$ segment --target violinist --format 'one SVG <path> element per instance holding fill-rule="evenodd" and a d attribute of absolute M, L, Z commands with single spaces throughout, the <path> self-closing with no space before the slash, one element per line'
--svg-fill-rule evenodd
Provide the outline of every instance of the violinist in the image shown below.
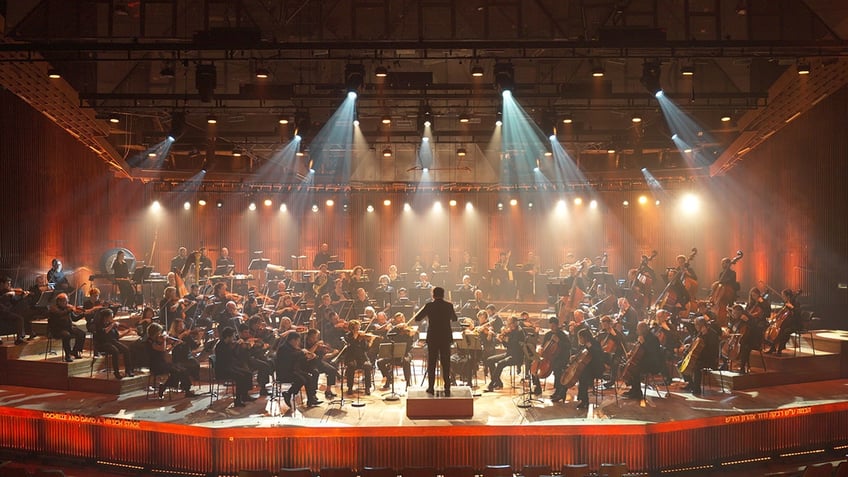
<path fill-rule="evenodd" d="M 185 319 L 186 300 L 179 298 L 177 289 L 173 287 L 166 287 L 164 291 L 163 298 L 160 303 L 160 310 L 159 315 L 165 326 L 169 326 L 172 321 L 179 319 Z"/>
<path fill-rule="evenodd" d="M 316 307 L 315 314 L 315 326 L 325 334 L 330 326 L 330 314 L 333 310 L 332 305 L 332 299 L 330 295 L 325 293 L 320 298 L 320 304 Z"/>
<path fill-rule="evenodd" d="M 274 311 L 271 316 L 275 318 L 287 317 L 293 319 L 296 313 L 300 308 L 294 301 L 292 296 L 287 293 L 280 297 Z"/>
<path fill-rule="evenodd" d="M 504 325 L 503 319 L 500 317 L 494 304 L 490 304 L 485 307 L 485 311 L 487 315 L 487 322 L 492 330 L 496 333 L 500 333 Z"/>
<path fill-rule="evenodd" d="M 28 333 L 32 336 L 31 327 L 31 322 L 25 319 L 23 315 L 19 312 L 24 308 L 29 309 L 25 300 L 28 292 L 18 289 L 11 288 L 11 279 L 7 277 L 3 277 L 0 281 L 0 321 L 11 322 L 19 333 L 14 343 L 17 345 L 23 344 L 26 328 L 29 327 Z"/>
<path fill-rule="evenodd" d="M 267 385 L 270 381 L 270 377 L 273 370 L 273 363 L 268 358 L 267 354 L 270 346 L 262 340 L 252 335 L 250 327 L 247 323 L 243 323 L 238 326 L 237 355 L 242 367 L 245 367 L 252 372 L 257 372 L 257 383 L 260 390 L 260 396 L 267 396 L 268 392 Z"/>
<path fill-rule="evenodd" d="M 606 354 L 605 362 L 612 370 L 617 362 L 618 364 L 625 353 L 624 342 L 624 336 L 622 332 L 614 326 L 612 317 L 608 315 L 603 315 L 600 320 L 600 329 L 596 337 Z"/>
<path fill-rule="evenodd" d="M 302 339 L 301 334 L 293 333 L 287 336 L 278 351 L 275 359 L 276 381 L 291 383 L 290 389 L 282 393 L 284 401 L 289 408 L 293 408 L 291 399 L 292 395 L 300 392 L 301 388 L 305 387 L 307 398 L 307 406 L 313 407 L 323 403 L 316 397 L 317 389 L 318 374 L 312 372 L 308 364 L 309 361 L 317 359 L 315 353 L 301 347 Z"/>
<path fill-rule="evenodd" d="M 419 280 L 416 284 L 416 289 L 426 289 L 428 290 L 433 288 L 433 286 L 429 279 L 428 274 L 422 271 L 419 275 Z"/>
<path fill-rule="evenodd" d="M 129 265 L 125 259 L 125 252 L 119 249 L 111 266 L 114 276 L 115 282 L 120 291 L 121 304 L 128 308 L 134 306 L 135 294 L 135 290 L 130 279 Z"/>
<path fill-rule="evenodd" d="M 262 311 L 261 307 L 259 304 L 256 296 L 250 293 L 249 292 L 242 310 L 245 316 L 251 317 L 258 314 Z"/>
<path fill-rule="evenodd" d="M 325 342 L 333 348 L 338 349 L 344 346 L 343 339 L 347 333 L 349 325 L 347 321 L 342 320 L 336 311 L 330 310 L 328 314 L 328 322 L 324 332 L 322 332 Z"/>
<path fill-rule="evenodd" d="M 343 301 L 348 300 L 350 296 L 348 292 L 344 286 L 344 282 L 342 278 L 336 278 L 333 283 L 334 284 L 334 288 L 328 292 L 331 299 L 331 303 L 335 305 Z"/>
<path fill-rule="evenodd" d="M 163 329 L 161 325 L 157 323 L 152 323 L 148 328 L 147 334 L 149 338 L 146 344 L 148 350 L 150 362 L 150 371 L 153 376 L 167 374 L 168 378 L 166 382 L 159 384 L 157 391 L 159 398 L 163 398 L 166 388 L 180 388 L 188 399 L 197 395 L 191 391 L 192 382 L 185 370 L 168 362 L 167 355 L 171 352 L 173 347 L 179 340 L 175 338 L 169 337 L 163 333 Z"/>
<path fill-rule="evenodd" d="M 698 316 L 694 321 L 695 330 L 699 339 L 703 341 L 702 348 L 695 359 L 694 372 L 692 373 L 691 380 L 682 390 L 692 393 L 697 396 L 701 394 L 702 369 L 714 369 L 718 366 L 719 336 L 704 316 Z"/>
<path fill-rule="evenodd" d="M 780 355 L 785 348 L 788 341 L 792 334 L 800 328 L 799 308 L 796 293 L 789 289 L 784 289 L 781 293 L 784 303 L 784 307 L 778 316 L 779 317 L 781 313 L 786 315 L 781 324 L 779 333 L 776 339 L 769 349 L 767 353 Z"/>
<path fill-rule="evenodd" d="M 143 309 L 136 325 L 136 330 L 139 337 L 139 342 L 144 342 L 148 340 L 147 332 L 148 326 L 154 321 L 155 317 L 155 312 L 153 308 L 148 306 Z"/>
<path fill-rule="evenodd" d="M 524 360 L 524 334 L 519 326 L 517 318 L 513 316 L 508 319 L 507 323 L 496 338 L 506 347 L 506 352 L 492 356 L 486 360 L 486 367 L 489 369 L 490 381 L 486 389 L 487 392 L 492 392 L 496 389 L 503 389 L 503 383 L 501 379 L 501 374 L 504 368 L 508 366 L 519 366 L 523 364 Z"/>
<path fill-rule="evenodd" d="M 361 265 L 356 265 L 351 271 L 349 286 L 352 291 L 364 284 L 367 284 L 369 280 L 364 274 L 365 270 Z"/>
<path fill-rule="evenodd" d="M 244 316 L 239 312 L 236 303 L 233 301 L 228 301 L 223 309 L 215 318 L 215 320 L 221 328 L 229 326 L 235 329 L 245 320 Z"/>
<path fill-rule="evenodd" d="M 465 274 L 462 278 L 462 283 L 458 286 L 456 291 L 461 292 L 473 293 L 478 289 L 472 282 L 470 275 Z"/>
<path fill-rule="evenodd" d="M 372 365 L 367 355 L 371 337 L 360 331 L 361 321 L 354 319 L 349 322 L 349 327 L 350 331 L 345 335 L 344 340 L 347 345 L 347 350 L 345 354 L 345 362 L 346 366 L 345 375 L 348 394 L 353 394 L 353 383 L 355 375 L 355 371 L 360 368 L 363 372 L 364 384 L 364 391 L 365 395 L 370 395 L 372 370 Z"/>
<path fill-rule="evenodd" d="M 226 326 L 220 332 L 220 338 L 215 347 L 215 371 L 216 377 L 234 380 L 236 387 L 236 394 L 234 402 L 234 407 L 245 407 L 245 402 L 256 400 L 248 394 L 252 385 L 252 372 L 248 369 L 240 364 L 237 358 L 237 353 L 235 339 L 236 330 L 230 326 Z"/>
<path fill-rule="evenodd" d="M 646 321 L 637 323 L 637 338 L 638 348 L 634 348 L 632 359 L 635 360 L 631 363 L 635 368 L 632 372 L 628 373 L 626 384 L 630 386 L 630 390 L 624 393 L 624 397 L 635 399 L 642 399 L 643 397 L 641 378 L 643 375 L 660 373 L 663 369 L 664 360 L 660 344 L 658 339 L 651 331 Z M 638 362 L 634 361 L 639 357 Z"/>
<path fill-rule="evenodd" d="M 635 309 L 633 309 L 629 301 L 626 297 L 620 297 L 618 300 L 618 307 L 619 309 L 616 317 L 621 324 L 623 329 L 627 331 L 626 337 L 627 341 L 635 341 L 637 336 L 636 327 L 637 322 L 639 321 L 638 314 Z"/>
<path fill-rule="evenodd" d="M 105 308 L 97 311 L 94 318 L 94 347 L 102 353 L 111 354 L 113 372 L 116 379 L 123 379 L 119 369 L 119 356 L 123 354 L 126 376 L 130 377 L 134 377 L 132 359 L 132 355 L 128 346 L 120 342 L 121 333 L 119 331 L 119 323 L 114 320 L 114 314 L 111 309 Z"/>
<path fill-rule="evenodd" d="M 577 401 L 577 409 L 584 409 L 588 407 L 589 398 L 588 393 L 589 388 L 594 385 L 594 379 L 602 376 L 604 369 L 604 359 L 603 350 L 598 342 L 592 335 L 590 329 L 581 329 L 578 334 L 578 345 L 585 348 L 589 352 L 590 359 L 588 364 L 579 375 Z"/>
<path fill-rule="evenodd" d="M 560 381 L 561 376 L 568 364 L 571 353 L 571 348 L 568 336 L 560 327 L 559 320 L 556 316 L 552 316 L 548 319 L 550 330 L 543 336 L 542 345 L 542 355 L 543 359 L 550 359 L 552 372 L 554 379 L 554 391 L 550 398 L 552 402 L 560 401 L 564 399 L 567 391 Z M 541 385 L 539 376 L 533 375 L 532 378 L 535 390 L 541 391 Z M 555 346 L 557 350 L 551 356 L 547 356 L 545 352 Z M 541 392 L 535 394 L 541 394 Z"/>
<path fill-rule="evenodd" d="M 201 335 L 203 331 L 203 328 L 188 329 L 185 325 L 185 321 L 179 319 L 172 322 L 168 333 L 170 336 L 178 339 L 171 352 L 173 367 L 185 372 L 195 381 L 199 381 L 200 377 L 200 365 L 195 356 L 195 350 L 199 348 L 202 339 Z"/>
<path fill-rule="evenodd" d="M 86 326 L 89 331 L 94 332 L 96 328 L 95 323 L 96 314 L 102 309 L 109 308 L 109 304 L 100 299 L 101 293 L 99 289 L 93 286 L 89 291 L 89 296 L 83 303 L 83 310 L 86 310 L 84 315 L 87 324 Z"/>
<path fill-rule="evenodd" d="M 333 358 L 339 352 L 321 340 L 321 335 L 320 330 L 312 328 L 307 331 L 304 346 L 307 350 L 315 354 L 315 358 L 307 361 L 307 367 L 310 373 L 317 377 L 321 374 L 325 374 L 326 378 L 325 398 L 330 400 L 338 396 L 333 392 L 333 388 L 339 375 L 337 369 L 328 360 Z"/>
<path fill-rule="evenodd" d="M 414 332 L 411 328 L 407 326 L 405 316 L 399 312 L 394 315 L 390 324 L 391 328 L 386 335 L 390 343 L 394 343 L 397 347 L 404 346 L 405 350 L 404 356 L 400 358 L 381 358 L 376 361 L 376 365 L 386 380 L 381 389 L 385 391 L 391 388 L 393 381 L 392 367 L 397 366 L 401 366 L 403 370 L 405 382 L 409 385 L 411 378 L 411 355 L 414 342 Z"/>
<path fill-rule="evenodd" d="M 54 338 L 61 338 L 63 344 L 64 358 L 64 362 L 71 362 L 76 358 L 81 358 L 85 341 L 86 333 L 75 326 L 74 321 L 80 317 L 82 310 L 69 306 L 67 294 L 61 293 L 56 296 L 55 303 L 48 309 L 48 330 L 50 335 Z M 21 333 L 23 333 L 23 323 L 20 323 Z M 71 339 L 74 340 L 73 350 L 71 347 Z"/>

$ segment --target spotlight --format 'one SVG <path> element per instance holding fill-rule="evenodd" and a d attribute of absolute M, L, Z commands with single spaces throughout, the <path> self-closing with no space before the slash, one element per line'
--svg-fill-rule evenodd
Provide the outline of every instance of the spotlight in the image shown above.
<path fill-rule="evenodd" d="M 498 202 L 497 207 L 498 210 L 503 210 L 504 206 L 502 202 Z"/>
<path fill-rule="evenodd" d="M 570 115 L 565 115 L 562 120 L 563 124 L 572 124 L 573 122 L 573 117 Z"/>
<path fill-rule="evenodd" d="M 349 99 L 354 99 L 354 101 L 357 97 L 358 96 L 356 92 L 352 91 L 351 91 L 347 93 Z"/>
<path fill-rule="evenodd" d="M 189 201 L 185 201 L 183 205 L 184 210 L 190 210 L 191 208 L 191 203 Z"/>
<path fill-rule="evenodd" d="M 207 205 L 207 201 L 205 199 L 201 199 L 199 200 L 198 201 L 198 205 L 203 206 Z"/>
<path fill-rule="evenodd" d="M 528 209 L 532 209 L 534 207 L 534 203 L 529 201 L 527 205 Z"/>
<path fill-rule="evenodd" d="M 552 151 L 547 151 L 547 149 L 544 153 L 544 156 L 547 157 L 552 157 L 553 155 Z"/>
<path fill-rule="evenodd" d="M 638 198 L 638 200 L 639 204 L 643 205 L 647 203 L 648 201 L 647 197 L 644 195 L 640 195 Z"/>
<path fill-rule="evenodd" d="M 392 151 L 390 147 L 387 147 L 383 149 L 382 152 L 383 157 L 391 157 L 392 155 Z"/>
<path fill-rule="evenodd" d="M 166 138 L 167 140 L 168 141 L 172 143 L 176 141 L 176 138 L 172 135 L 169 134 Z"/>
<path fill-rule="evenodd" d="M 466 149 L 461 147 L 462 148 L 457 149 L 457 156 L 461 157 L 465 157 L 467 155 L 467 151 Z"/>
<path fill-rule="evenodd" d="M 598 200 L 591 200 L 589 204 L 590 209 L 597 209 L 598 204 L 597 201 Z"/>
<path fill-rule="evenodd" d="M 574 202 L 574 205 L 578 205 L 578 206 L 582 204 L 582 202 L 583 202 L 581 197 L 576 197 L 573 202 Z"/>
<path fill-rule="evenodd" d="M 234 146 L 232 152 L 232 156 L 235 157 L 241 157 L 242 155 L 242 149 L 238 146 Z"/>
<path fill-rule="evenodd" d="M 366 208 L 366 211 L 370 213 L 374 212 L 374 206 L 370 204 L 368 204 Z"/>
<path fill-rule="evenodd" d="M 427 136 L 423 136 L 422 138 L 422 142 L 429 142 L 429 139 L 431 139 Z"/>
<path fill-rule="evenodd" d="M 222 208 L 223 206 L 223 202 L 220 200 L 219 199 L 216 203 L 216 207 L 218 208 Z"/>
<path fill-rule="evenodd" d="M 151 208 L 152 211 L 157 212 L 161 210 L 161 205 L 159 201 L 158 200 L 154 200 L 151 204 L 150 208 Z"/>
<path fill-rule="evenodd" d="M 655 202 L 655 205 L 658 206 L 662 203 L 660 201 L 658 198 Z"/>
<path fill-rule="evenodd" d="M 255 211 L 257 207 L 255 202 L 251 201 L 248 206 L 249 210 L 254 211 Z"/>
<path fill-rule="evenodd" d="M 643 68 L 642 75 L 640 79 L 641 84 L 652 94 L 656 95 L 661 92 L 662 89 L 660 83 L 661 64 L 658 60 L 650 61 L 646 60 L 643 64 Z"/>
<path fill-rule="evenodd" d="M 391 117 L 388 115 L 384 115 L 381 120 L 381 123 L 385 125 L 387 125 L 391 124 Z"/>
<path fill-rule="evenodd" d="M 365 69 L 364 65 L 360 64 L 347 64 L 345 67 L 345 83 L 346 91 L 356 93 L 362 86 L 364 81 Z"/>
<path fill-rule="evenodd" d="M 637 114 L 634 114 L 631 118 L 631 122 L 634 123 L 640 123 L 642 122 L 642 118 L 641 115 Z"/>
<path fill-rule="evenodd" d="M 342 208 L 344 212 L 347 212 L 349 208 L 349 203 L 345 201 L 342 205 Z"/>
<path fill-rule="evenodd" d="M 517 206 L 518 204 L 518 200 L 513 198 L 513 199 L 510 200 L 510 205 L 513 206 Z"/>
<path fill-rule="evenodd" d="M 116 124 L 120 122 L 120 117 L 116 114 L 111 114 L 108 119 L 110 123 Z"/>
<path fill-rule="evenodd" d="M 497 88 L 501 93 L 511 92 L 515 88 L 514 75 L 514 69 L 512 63 L 495 63 L 493 70 L 494 81 Z"/>
<path fill-rule="evenodd" d="M 163 78 L 170 79 L 175 77 L 175 72 L 174 68 L 170 65 L 166 64 L 160 70 L 160 78 Z"/>
<path fill-rule="evenodd" d="M 449 206 L 452 207 L 456 207 L 457 203 L 458 202 L 454 199 L 451 199 L 449 202 Z"/>
<path fill-rule="evenodd" d="M 679 137 L 677 133 L 674 133 L 671 137 L 672 140 L 674 141 L 679 139 Z"/>
<path fill-rule="evenodd" d="M 381 78 L 385 78 L 388 74 L 387 68 L 381 65 L 375 68 L 374 72 L 375 76 Z"/>
<path fill-rule="evenodd" d="M 431 108 L 428 106 L 424 106 L 420 113 L 419 122 L 420 120 L 419 128 L 422 134 L 426 131 L 426 127 L 427 128 L 433 129 L 433 114 Z"/>
<path fill-rule="evenodd" d="M 268 79 L 270 76 L 270 72 L 267 68 L 263 67 L 257 67 L 255 70 L 255 77 L 258 79 Z"/>
<path fill-rule="evenodd" d="M 284 115 L 280 115 L 279 117 L 278 115 L 278 123 L 282 125 L 286 125 L 289 124 L 289 119 L 288 117 Z"/>
<path fill-rule="evenodd" d="M 213 114 L 209 114 L 208 116 L 207 114 L 207 123 L 210 124 L 217 124 L 217 116 Z"/>
<path fill-rule="evenodd" d="M 496 119 L 495 123 L 498 127 L 502 126 L 503 122 L 502 121 L 502 112 L 498 111 L 496 114 Z"/>
<path fill-rule="evenodd" d="M 295 113 L 294 119 L 295 127 L 294 132 L 295 136 L 305 136 L 309 129 L 311 125 L 310 117 L 308 111 L 299 111 Z"/>
<path fill-rule="evenodd" d="M 357 127 L 360 126 L 360 120 L 359 122 L 358 118 L 355 118 L 352 123 L 353 125 L 353 126 Z"/>
<path fill-rule="evenodd" d="M 209 160 L 205 158 L 202 164 L 200 170 L 202 174 L 206 174 L 208 170 L 209 166 Z"/>
<path fill-rule="evenodd" d="M 391 201 L 390 199 L 386 199 L 383 201 L 383 205 L 385 206 L 389 206 L 391 205 Z"/>
<path fill-rule="evenodd" d="M 559 212 L 564 212 L 566 209 L 566 204 L 564 200 L 560 199 L 557 203 L 556 206 L 556 210 Z"/>
<path fill-rule="evenodd" d="M 687 66 L 683 66 L 681 69 L 681 75 L 686 76 L 694 76 L 695 72 L 694 66 L 688 65 Z"/>
<path fill-rule="evenodd" d="M 466 210 L 468 211 L 473 210 L 473 206 L 472 202 L 468 201 L 465 206 Z"/>
<path fill-rule="evenodd" d="M 150 158 L 154 158 L 158 156 L 157 155 L 156 152 L 152 151 L 148 153 L 148 157 Z"/>
<path fill-rule="evenodd" d="M 459 114 L 459 122 L 464 124 L 470 122 L 470 116 L 468 112 L 463 112 Z"/>
<path fill-rule="evenodd" d="M 327 199 L 325 203 L 327 207 L 331 207 L 334 206 L 334 200 L 332 199 Z"/>
<path fill-rule="evenodd" d="M 609 148 L 608 150 L 607 148 L 607 153 L 610 154 L 615 154 L 616 152 L 617 151 L 613 148 Z"/>
<path fill-rule="evenodd" d="M 600 66 L 594 66 L 591 71 L 592 77 L 598 78 L 600 77 L 604 77 L 605 73 L 604 67 Z"/>
<path fill-rule="evenodd" d="M 312 212 L 318 212 L 319 209 L 317 204 L 313 204 L 311 208 Z"/>
<path fill-rule="evenodd" d="M 404 203 L 403 210 L 409 212 L 407 211 L 411 211 L 411 205 L 408 203 Z"/>
<path fill-rule="evenodd" d="M 279 208 L 280 211 L 282 212 L 286 212 L 287 210 L 287 205 L 284 203 L 282 203 Z"/>
<path fill-rule="evenodd" d="M 428 167 L 424 167 L 422 170 L 423 174 L 424 172 L 425 174 L 429 172 L 429 168 Z"/>
<path fill-rule="evenodd" d="M 727 122 L 731 121 L 732 118 L 731 117 L 729 114 L 725 114 L 720 117 L 721 122 Z"/>
<path fill-rule="evenodd" d="M 272 206 L 272 202 L 273 203 L 271 199 L 265 199 L 263 203 L 264 205 L 264 206 L 268 207 Z"/>
<path fill-rule="evenodd" d="M 60 79 L 61 75 L 58 70 L 52 68 L 48 70 L 48 78 L 53 79 Z"/>
<path fill-rule="evenodd" d="M 471 76 L 474 77 L 481 77 L 484 75 L 484 71 L 482 67 L 478 64 L 476 64 L 471 67 Z"/>
<path fill-rule="evenodd" d="M 685 212 L 690 213 L 694 213 L 698 211 L 700 207 L 700 201 L 696 195 L 690 193 L 683 196 L 680 203 L 681 209 Z"/>
<path fill-rule="evenodd" d="M 625 208 L 629 207 L 629 205 L 630 205 L 628 200 L 624 200 L 622 203 L 622 206 Z"/>
<path fill-rule="evenodd" d="M 803 61 L 798 63 L 797 67 L 797 71 L 798 75 L 809 75 L 811 71 L 811 67 L 809 63 L 807 62 L 803 62 Z"/>
<path fill-rule="evenodd" d="M 201 102 L 208 103 L 212 101 L 213 96 L 217 83 L 217 73 L 215 65 L 211 64 L 198 64 L 196 68 L 195 86 L 198 91 L 201 101 Z"/>

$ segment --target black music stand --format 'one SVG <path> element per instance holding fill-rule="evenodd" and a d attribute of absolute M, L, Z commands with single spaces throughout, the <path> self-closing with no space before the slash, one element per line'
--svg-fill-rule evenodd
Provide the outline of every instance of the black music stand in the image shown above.
<path fill-rule="evenodd" d="M 253 271 L 264 271 L 270 263 L 270 259 L 261 258 L 259 259 L 252 259 L 248 266 L 248 270 Z"/>
<path fill-rule="evenodd" d="M 402 361 L 406 354 L 406 348 L 407 344 L 402 342 L 398 343 L 393 341 L 388 343 L 380 343 L 377 358 L 390 360 L 389 373 L 393 374 L 396 359 L 400 359 Z M 391 384 L 391 392 L 387 394 L 384 394 L 384 401 L 396 401 L 400 399 L 400 395 L 395 392 L 394 382 L 394 378 L 392 375 Z"/>
<path fill-rule="evenodd" d="M 532 407 L 532 403 L 535 402 L 542 403 L 542 399 L 533 398 L 531 393 L 532 387 L 530 368 L 531 364 L 535 359 L 538 354 L 535 350 L 537 339 L 532 341 L 532 344 L 528 343 L 524 344 L 525 361 L 523 366 L 525 371 L 522 381 L 522 392 L 519 398 L 520 400 L 516 406 L 523 409 Z"/>
<path fill-rule="evenodd" d="M 379 308 L 384 309 L 390 306 L 392 302 L 392 296 L 394 292 L 392 291 L 375 291 L 374 294 L 374 299 L 376 303 Z"/>
<path fill-rule="evenodd" d="M 292 321 L 295 326 L 300 325 L 308 325 L 312 314 L 313 310 L 309 308 L 306 308 L 297 310 Z"/>
<path fill-rule="evenodd" d="M 414 305 L 410 304 L 406 305 L 394 304 L 390 309 L 389 316 L 394 316 L 397 312 L 401 312 L 407 319 L 411 318 L 414 312 Z"/>
<path fill-rule="evenodd" d="M 143 288 L 140 294 L 138 287 L 141 287 L 145 281 L 149 278 L 153 270 L 153 266 L 136 266 L 131 279 L 133 288 L 133 304 L 144 304 L 143 291 Z M 141 303 L 136 303 L 137 296 L 141 296 Z M 138 262 L 139 265 L 143 262 Z"/>
<path fill-rule="evenodd" d="M 334 260 L 336 261 L 331 261 L 327 262 L 327 267 L 328 271 L 335 271 L 340 270 L 344 268 L 344 262 L 342 261 Z"/>
<path fill-rule="evenodd" d="M 347 321 L 349 316 L 353 309 L 353 300 L 344 300 L 338 303 L 338 314 L 341 319 Z"/>
<path fill-rule="evenodd" d="M 432 296 L 432 288 L 414 288 L 409 291 L 409 295 L 411 300 L 420 306 L 427 302 Z"/>
<path fill-rule="evenodd" d="M 477 397 L 481 396 L 480 392 L 475 390 L 479 389 L 478 376 L 477 376 L 479 368 L 477 360 L 473 353 L 476 351 L 482 351 L 482 343 L 479 334 L 473 333 L 468 333 L 462 332 L 463 338 L 454 340 L 458 351 L 465 351 L 468 355 L 469 361 L 473 361 L 473 370 L 471 386 L 472 388 L 472 397 Z"/>
<path fill-rule="evenodd" d="M 35 306 L 37 308 L 48 308 L 53 301 L 54 295 L 56 294 L 55 290 L 47 290 L 42 293 L 38 301 Z"/>
<path fill-rule="evenodd" d="M 234 270 L 235 266 L 233 265 L 220 265 L 222 266 L 217 266 L 214 270 L 213 275 L 220 276 L 226 276 L 230 274 Z"/>

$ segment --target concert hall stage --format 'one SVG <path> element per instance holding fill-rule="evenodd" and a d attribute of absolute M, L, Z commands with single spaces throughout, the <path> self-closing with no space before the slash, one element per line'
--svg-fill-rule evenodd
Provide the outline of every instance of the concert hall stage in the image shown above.
<path fill-rule="evenodd" d="M 541 400 L 525 408 L 520 379 L 512 387 L 505 373 L 506 389 L 474 397 L 472 419 L 414 420 L 407 418 L 407 398 L 385 402 L 380 391 L 359 398 L 360 408 L 346 398 L 344 405 L 326 403 L 279 416 L 264 397 L 238 410 L 227 395 L 210 403 L 209 395 L 186 399 L 176 392 L 172 399 L 148 400 L 144 389 L 122 391 L 120 395 L 4 385 L 0 387 L 0 448 L 27 456 L 49 456 L 164 473 L 176 471 L 207 475 L 234 474 L 240 469 L 299 467 L 309 468 L 383 466 L 395 467 L 470 465 L 479 470 L 490 464 L 508 464 L 518 471 L 524 465 L 547 465 L 557 471 L 565 464 L 584 463 L 597 470 L 601 463 L 626 462 L 631 471 L 655 474 L 694 469 L 730 469 L 745 462 L 774 460 L 793 453 L 842 452 L 848 449 L 848 378 L 739 390 L 722 389 L 717 385 L 708 386 L 700 398 L 681 391 L 681 381 L 649 392 L 644 402 L 615 397 L 610 389 L 593 399 L 589 410 L 577 410 L 573 402 L 550 403 L 550 382 Z M 198 383 L 194 390 L 207 391 L 207 383 Z M 798 360 L 790 354 L 775 360 Z"/>

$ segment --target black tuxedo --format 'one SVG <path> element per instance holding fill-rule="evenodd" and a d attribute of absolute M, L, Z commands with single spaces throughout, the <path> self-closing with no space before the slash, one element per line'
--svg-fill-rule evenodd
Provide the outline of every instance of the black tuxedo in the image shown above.
<path fill-rule="evenodd" d="M 417 321 L 421 321 L 424 317 L 428 318 L 429 323 L 427 336 L 428 354 L 428 392 L 432 392 L 435 384 L 435 368 L 437 360 L 441 361 L 442 374 L 444 378 L 446 395 L 449 391 L 450 361 L 450 350 L 452 342 L 452 336 L 451 321 L 457 321 L 458 319 L 452 304 L 442 299 L 437 299 L 428 303 L 417 312 L 413 318 Z"/>

